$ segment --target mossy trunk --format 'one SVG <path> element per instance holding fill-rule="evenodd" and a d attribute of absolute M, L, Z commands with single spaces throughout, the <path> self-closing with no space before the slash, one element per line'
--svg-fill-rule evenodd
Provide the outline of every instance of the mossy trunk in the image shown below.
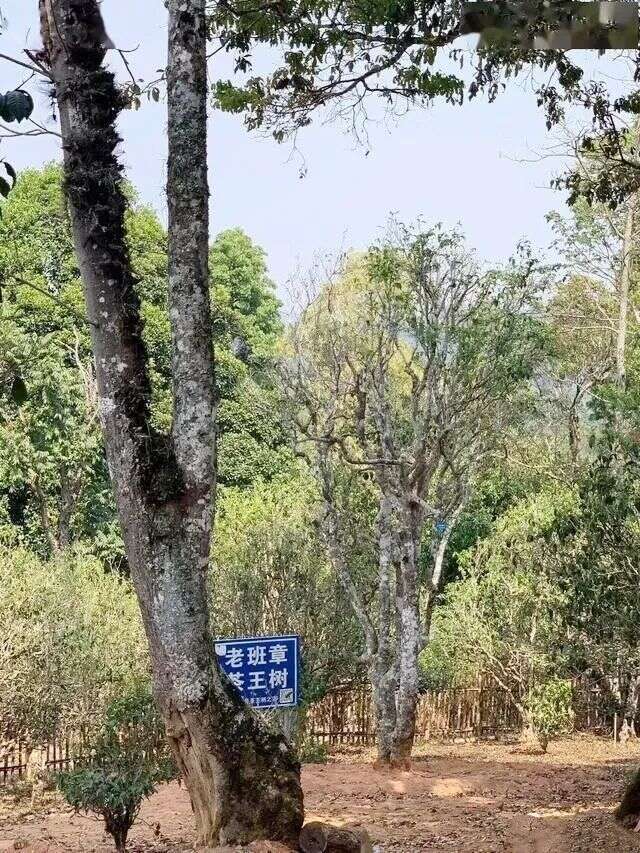
<path fill-rule="evenodd" d="M 64 152 L 65 186 L 90 325 L 106 453 L 128 560 L 149 644 L 155 696 L 166 724 L 168 737 L 192 800 L 199 844 L 241 843 L 264 838 L 294 842 L 304 819 L 299 764 L 284 738 L 267 730 L 219 670 L 209 623 L 207 583 L 214 490 L 213 366 L 208 265 L 208 192 L 206 158 L 206 39 L 205 0 L 169 0 L 168 88 L 169 130 L 168 202 L 169 210 L 169 312 L 172 328 L 173 423 L 169 435 L 156 432 L 150 416 L 151 389 L 137 293 L 128 252 L 124 226 L 126 206 L 116 149 L 120 142 L 114 125 L 123 103 L 112 74 L 105 67 L 104 29 L 97 0 L 41 0 L 42 30 L 59 109 Z"/>

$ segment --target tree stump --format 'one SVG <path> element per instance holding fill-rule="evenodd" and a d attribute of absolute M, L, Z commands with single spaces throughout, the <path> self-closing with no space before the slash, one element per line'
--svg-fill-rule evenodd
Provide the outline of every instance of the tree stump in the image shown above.
<path fill-rule="evenodd" d="M 336 827 L 316 821 L 308 823 L 304 826 L 300 835 L 299 846 L 302 853 L 372 853 L 373 849 L 368 833 L 360 827 Z"/>

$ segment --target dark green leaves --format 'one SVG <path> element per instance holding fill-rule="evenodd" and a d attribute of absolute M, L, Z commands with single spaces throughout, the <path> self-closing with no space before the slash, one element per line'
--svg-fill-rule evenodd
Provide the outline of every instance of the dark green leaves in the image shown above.
<path fill-rule="evenodd" d="M 10 122 L 16 121 L 20 122 L 30 117 L 34 108 L 34 103 L 30 94 L 23 90 L 12 90 L 0 96 L 0 117 L 3 121 Z"/>

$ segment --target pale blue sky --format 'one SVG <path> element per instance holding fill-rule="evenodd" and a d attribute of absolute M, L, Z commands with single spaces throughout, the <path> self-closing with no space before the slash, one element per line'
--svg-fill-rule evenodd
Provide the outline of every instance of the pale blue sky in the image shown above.
<path fill-rule="evenodd" d="M 369 156 L 341 127 L 316 124 L 299 134 L 298 145 L 306 160 L 307 177 L 299 178 L 300 158 L 291 154 L 291 147 L 247 133 L 239 117 L 213 113 L 210 120 L 210 168 L 213 232 L 239 225 L 267 251 L 271 276 L 281 285 L 300 267 L 310 266 L 316 253 L 352 247 L 363 248 L 380 236 L 390 211 L 405 220 L 422 217 L 452 225 L 458 222 L 481 257 L 492 262 L 507 257 L 523 235 L 542 247 L 551 239 L 544 213 L 563 206 L 563 196 L 549 189 L 549 178 L 560 168 L 557 160 L 544 159 L 533 163 L 518 162 L 551 144 L 532 94 L 514 85 L 492 105 L 479 99 L 461 108 L 442 104 L 428 110 L 415 109 L 391 127 L 369 126 Z M 162 102 L 122 116 L 123 158 L 128 175 L 144 198 L 164 216 L 165 118 Z M 165 10 L 161 0 L 103 0 L 103 13 L 111 38 L 121 48 L 141 47 L 132 59 L 142 77 L 165 64 Z M 10 27 L 0 35 L 0 52 L 17 55 L 21 48 L 38 46 L 37 0 L 4 0 L 2 6 Z M 2 142 L 2 154 L 18 167 L 37 165 L 59 156 L 58 141 L 55 137 Z M 3 92 L 21 82 L 21 71 L 0 59 L 0 88 Z M 52 109 L 43 96 L 37 106 L 37 119 L 47 121 Z"/>

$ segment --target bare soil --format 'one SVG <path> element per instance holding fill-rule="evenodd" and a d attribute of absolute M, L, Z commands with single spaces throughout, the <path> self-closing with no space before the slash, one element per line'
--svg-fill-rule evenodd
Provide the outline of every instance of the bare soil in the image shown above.
<path fill-rule="evenodd" d="M 446 853 L 579 853 L 589 851 L 620 853 L 640 851 L 640 836 L 617 827 L 612 813 L 627 775 L 640 761 L 640 743 L 620 747 L 607 740 L 578 736 L 551 744 L 546 756 L 525 754 L 517 746 L 495 742 L 461 745 L 427 744 L 419 748 L 411 771 L 378 772 L 371 765 L 372 755 L 364 751 L 338 755 L 327 765 L 306 765 L 303 776 L 308 819 L 319 819 L 337 824 L 354 823 L 367 827 L 379 853 L 412 853 L 416 851 L 440 851 Z M 102 853 L 113 850 L 98 821 L 68 812 L 52 794 L 43 813 L 30 813 L 28 802 L 7 791 L 0 799 L 0 851 L 22 849 L 36 853 L 89 852 Z M 165 787 L 145 804 L 130 837 L 131 853 L 181 853 L 192 849 L 193 833 L 189 803 L 185 790 L 174 783 Z"/>

